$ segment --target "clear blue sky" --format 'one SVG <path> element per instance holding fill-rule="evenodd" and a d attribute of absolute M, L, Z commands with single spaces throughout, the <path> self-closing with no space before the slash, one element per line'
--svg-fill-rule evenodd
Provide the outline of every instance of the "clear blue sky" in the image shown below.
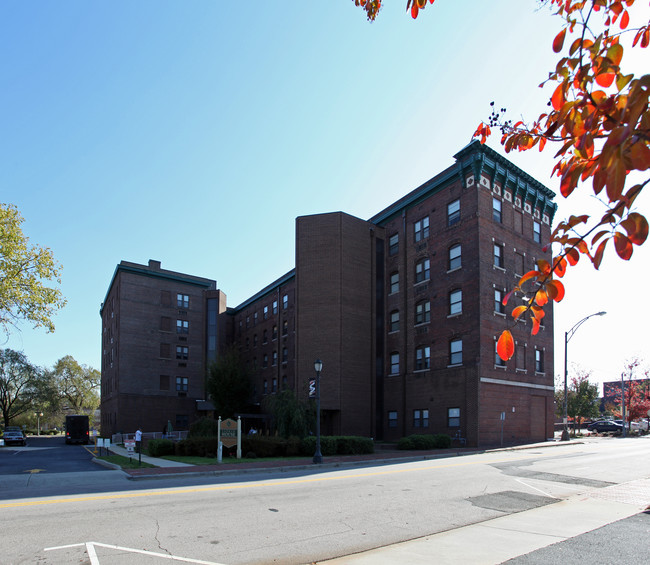
<path fill-rule="evenodd" d="M 376 23 L 370 24 L 351 0 L 251 2 L 145 0 L 101 2 L 74 0 L 63 2 L 4 0 L 0 5 L 0 201 L 16 204 L 25 218 L 24 230 L 32 242 L 50 248 L 63 267 L 63 292 L 69 304 L 56 318 L 54 335 L 25 325 L 2 346 L 23 350 L 32 362 L 48 367 L 68 353 L 82 363 L 100 369 L 100 307 L 116 265 L 122 260 L 144 263 L 156 258 L 164 268 L 216 279 L 233 307 L 294 266 L 294 220 L 299 215 L 340 210 L 366 219 L 454 162 L 453 155 L 468 143 L 477 124 L 489 115 L 489 101 L 506 107 L 513 118 L 543 110 L 548 94 L 536 87 L 556 64 L 550 46 L 559 24 L 533 0 L 465 1 L 439 0 L 413 21 L 405 11 L 405 0 L 388 0 Z M 563 332 L 587 314 L 606 309 L 609 316 L 588 321 L 570 344 L 570 360 L 595 370 L 597 381 L 619 378 L 623 360 L 636 353 L 649 360 L 647 334 L 648 304 L 644 290 L 650 269 L 646 248 L 628 265 L 607 259 L 604 274 L 585 268 L 569 275 L 569 296 L 556 309 L 556 375 L 563 369 Z M 558 184 L 550 176 L 552 152 L 508 155 L 512 161 L 555 191 Z M 623 283 L 625 296 L 616 296 L 615 283 Z M 560 218 L 569 210 L 559 196 Z M 489 144 L 502 153 L 496 135 Z"/>

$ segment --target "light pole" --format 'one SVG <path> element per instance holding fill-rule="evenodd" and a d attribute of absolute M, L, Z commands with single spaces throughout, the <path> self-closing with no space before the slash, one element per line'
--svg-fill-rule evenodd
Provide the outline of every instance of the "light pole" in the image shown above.
<path fill-rule="evenodd" d="M 565 343 L 564 376 L 564 390 L 563 413 L 563 429 L 561 439 L 563 441 L 569 441 L 568 422 L 568 370 L 567 355 L 568 343 L 578 329 L 585 321 L 594 316 L 602 316 L 606 314 L 606 312 L 602 311 L 590 315 L 577 322 L 572 328 L 565 333 Z"/>
<path fill-rule="evenodd" d="M 35 413 L 35 415 L 37 418 L 37 435 L 40 436 L 40 417 L 44 416 L 42 412 L 37 412 L 39 413 Z"/>
<path fill-rule="evenodd" d="M 316 450 L 313 459 L 313 464 L 318 464 L 322 463 L 322 459 L 320 439 L 320 374 L 324 363 L 318 358 L 314 363 L 314 367 L 316 374 Z"/>

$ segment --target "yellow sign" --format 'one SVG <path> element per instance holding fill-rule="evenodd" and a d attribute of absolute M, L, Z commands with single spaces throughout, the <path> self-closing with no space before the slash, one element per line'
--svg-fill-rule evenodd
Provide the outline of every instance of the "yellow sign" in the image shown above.
<path fill-rule="evenodd" d="M 221 428 L 220 433 L 221 437 L 221 441 L 224 446 L 229 448 L 237 445 L 237 422 L 231 419 L 227 419 L 221 422 Z"/>

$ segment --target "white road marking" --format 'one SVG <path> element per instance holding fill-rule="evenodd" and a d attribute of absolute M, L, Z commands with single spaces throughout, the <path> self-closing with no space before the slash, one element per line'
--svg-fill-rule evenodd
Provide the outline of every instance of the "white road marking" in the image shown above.
<path fill-rule="evenodd" d="M 181 557 L 169 554 L 165 554 L 132 548 L 125 547 L 97 542 L 88 542 L 75 544 L 45 548 L 44 551 L 51 551 L 79 547 L 85 547 L 90 559 L 91 565 L 101 565 L 94 547 L 101 547 L 131 553 L 135 553 L 183 562 L 201 565 L 225 565 L 220 563 Z"/>

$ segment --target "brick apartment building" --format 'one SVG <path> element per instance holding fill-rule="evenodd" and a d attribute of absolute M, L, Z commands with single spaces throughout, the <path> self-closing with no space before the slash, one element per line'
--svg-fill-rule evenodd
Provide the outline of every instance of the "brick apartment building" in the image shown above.
<path fill-rule="evenodd" d="M 537 258 L 551 259 L 543 250 L 556 208 L 551 191 L 485 145 L 473 142 L 455 155 L 456 163 L 367 221 L 339 212 L 299 217 L 296 221 L 295 268 L 235 308 L 225 308 L 225 298 L 213 281 L 165 271 L 154 261 L 148 267 L 120 263 L 103 307 L 102 425 L 114 431 L 136 421 L 120 414 L 133 411 L 157 427 L 172 412 L 177 426 L 198 417 L 205 369 L 217 351 L 206 344 L 237 344 L 253 374 L 254 388 L 251 411 L 260 406 L 264 397 L 288 387 L 305 399 L 316 357 L 324 361 L 321 383 L 322 430 L 324 434 L 352 434 L 392 440 L 414 433 L 446 433 L 466 437 L 469 445 L 491 445 L 506 441 L 541 441 L 553 435 L 553 312 L 548 310 L 541 332 L 532 338 L 530 322 L 518 322 L 512 331 L 517 344 L 515 357 L 504 364 L 496 355 L 496 339 L 510 321 L 500 300 L 523 273 L 533 268 Z M 116 310 L 132 319 L 127 325 L 131 334 L 111 356 L 108 338 L 122 334 L 111 317 Z M 188 335 L 174 334 L 174 323 L 183 322 L 182 311 L 190 324 Z M 187 396 L 177 398 L 179 379 L 187 375 Z M 190 351 L 187 360 L 174 357 L 174 353 L 184 355 L 180 338 L 185 337 Z M 189 294 L 191 308 L 179 308 L 176 297 Z M 210 335 L 210 302 L 218 320 Z M 169 318 L 172 332 L 162 330 L 162 317 Z M 162 302 L 167 292 L 172 304 Z"/>

